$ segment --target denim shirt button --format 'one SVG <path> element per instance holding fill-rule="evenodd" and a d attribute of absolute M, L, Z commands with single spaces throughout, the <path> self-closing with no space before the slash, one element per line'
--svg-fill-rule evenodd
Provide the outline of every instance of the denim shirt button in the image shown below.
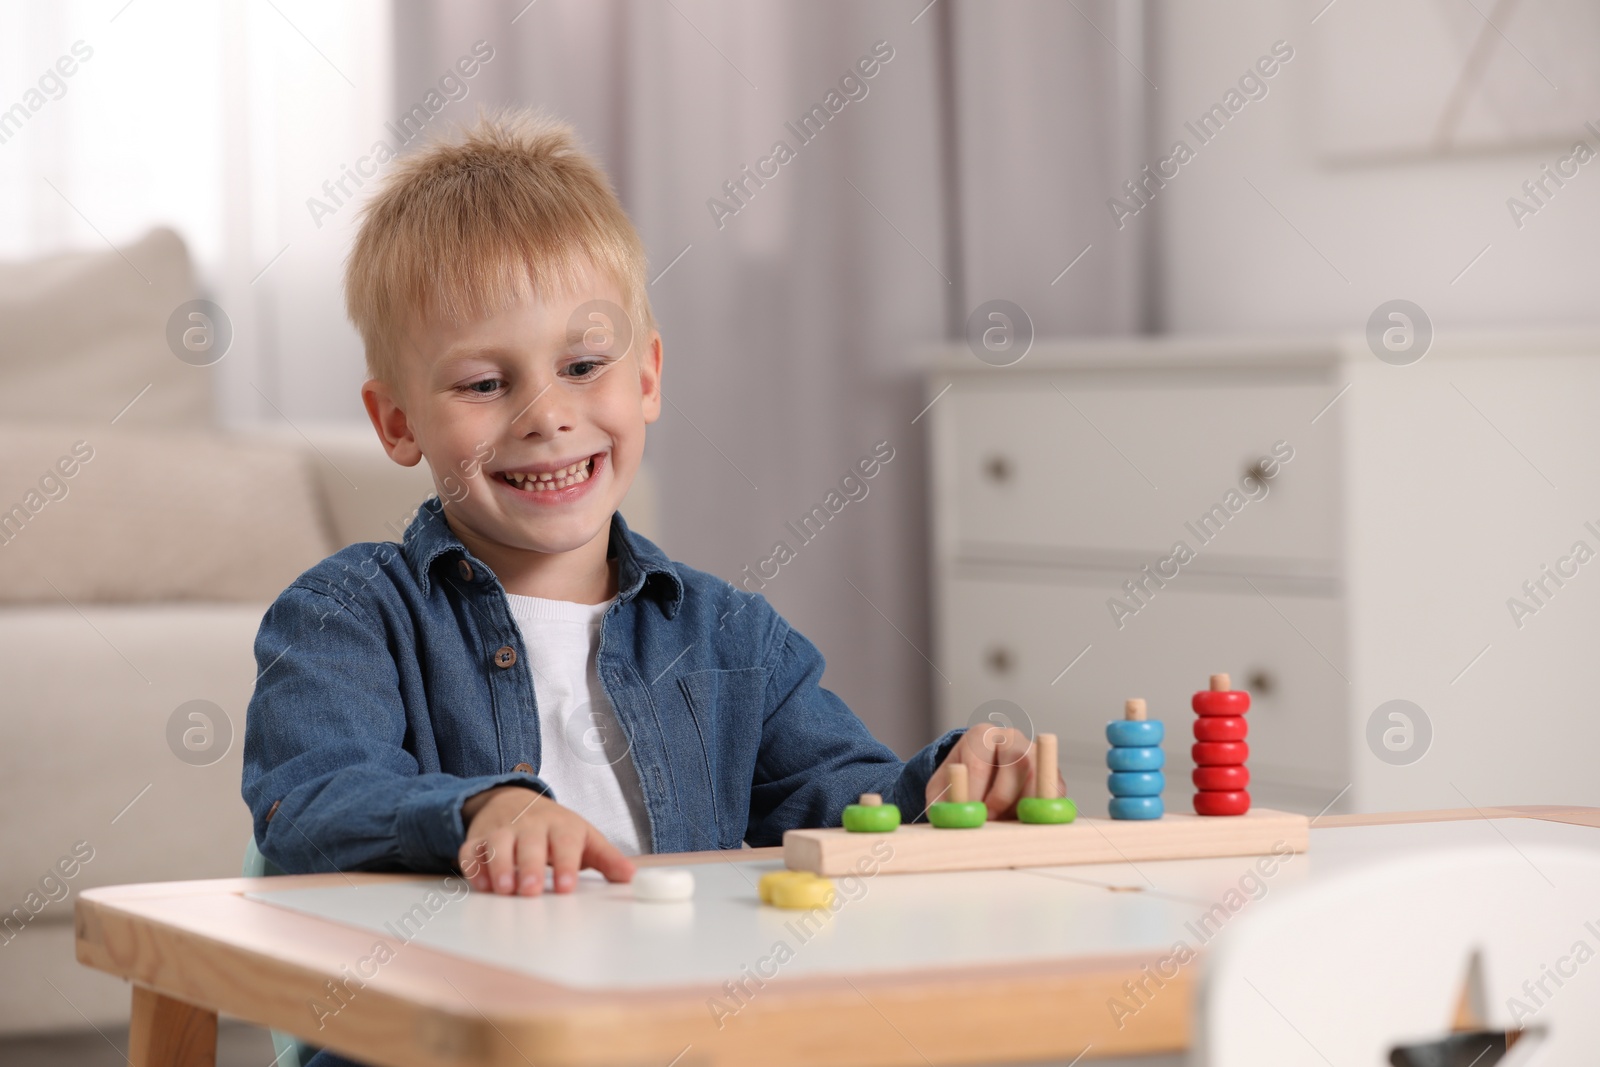
<path fill-rule="evenodd" d="M 513 767 L 513 771 L 517 773 L 530 774 L 534 773 L 534 769 L 529 763 L 523 762 L 519 762 Z"/>
<path fill-rule="evenodd" d="M 511 667 L 517 660 L 516 652 L 510 645 L 499 648 L 494 655 L 494 663 L 502 669 Z"/>
<path fill-rule="evenodd" d="M 473 580 L 473 569 L 467 560 L 463 559 L 458 562 L 458 571 L 462 579 L 469 582 Z"/>

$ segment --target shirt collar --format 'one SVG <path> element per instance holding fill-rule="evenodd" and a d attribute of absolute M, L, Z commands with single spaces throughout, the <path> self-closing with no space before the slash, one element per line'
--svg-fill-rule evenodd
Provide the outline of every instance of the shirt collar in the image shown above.
<path fill-rule="evenodd" d="M 620 512 L 616 510 L 611 517 L 607 558 L 618 558 L 618 600 L 628 602 L 648 585 L 667 618 L 674 616 L 683 599 L 684 586 L 672 563 L 660 549 L 649 540 L 629 530 Z M 431 571 L 439 558 L 453 556 L 467 559 L 488 568 L 471 554 L 451 529 L 443 514 L 442 502 L 435 494 L 423 502 L 403 533 L 402 552 L 425 596 L 431 595 Z"/>

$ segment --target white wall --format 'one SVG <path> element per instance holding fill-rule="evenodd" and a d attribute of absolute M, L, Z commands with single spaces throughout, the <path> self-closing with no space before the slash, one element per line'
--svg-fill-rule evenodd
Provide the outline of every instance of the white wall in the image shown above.
<path fill-rule="evenodd" d="M 1400 296 L 1422 305 L 1440 332 L 1487 327 L 1570 326 L 1600 322 L 1594 282 L 1600 262 L 1600 164 L 1586 167 L 1519 231 L 1514 225 L 1505 200 L 1563 152 L 1558 145 L 1518 153 L 1334 167 L 1318 161 L 1316 128 L 1318 65 L 1329 61 L 1338 21 L 1365 17 L 1364 0 L 1339 0 L 1311 24 L 1326 0 L 1289 5 L 1258 0 L 1206 0 L 1205 4 L 1159 3 L 1156 8 L 1153 142 L 1164 150 L 1180 135 L 1195 143 L 1182 126 L 1219 99 L 1251 63 L 1283 39 L 1296 54 L 1268 83 L 1269 95 L 1248 105 L 1158 194 L 1151 211 L 1131 219 L 1121 238 L 1152 222 L 1159 228 L 1161 328 L 1174 333 L 1359 330 L 1378 303 Z M 1374 64 L 1391 59 L 1342 48 L 1342 63 Z M 1511 41 L 1529 53 L 1528 34 L 1513 21 L 1503 27 Z M 1557 85 L 1570 86 L 1582 72 L 1557 70 L 1539 58 Z M 1457 282 L 1456 277 L 1487 244 L 1491 249 Z M 1419 81 L 1415 92 L 1436 94 L 1438 85 Z M 1539 87 L 1539 75 L 1528 67 L 1524 77 Z"/>
<path fill-rule="evenodd" d="M 1382 50 L 1351 50 L 1349 21 L 1367 18 L 1372 0 L 1313 0 L 1292 6 L 1247 0 L 1209 0 L 1203 5 L 1160 3 L 1156 10 L 1153 143 L 1164 148 L 1214 102 L 1280 39 L 1294 48 L 1294 58 L 1270 80 L 1268 96 L 1247 104 L 1118 235 L 1156 228 L 1161 328 L 1170 333 L 1360 334 L 1378 304 L 1401 297 L 1422 305 L 1438 333 L 1433 352 L 1413 367 L 1393 367 L 1367 357 L 1358 338 L 1344 378 L 1353 384 L 1333 416 L 1347 425 L 1349 663 L 1354 790 L 1344 803 L 1362 810 L 1531 803 L 1600 803 L 1587 758 L 1595 744 L 1592 709 L 1600 670 L 1589 653 L 1600 617 L 1600 593 L 1577 581 L 1520 628 L 1508 610 L 1508 598 L 1587 533 L 1582 522 L 1595 517 L 1593 423 L 1597 334 L 1570 344 L 1510 339 L 1516 331 L 1593 327 L 1600 319 L 1593 283 L 1600 265 L 1600 166 L 1586 166 L 1518 230 L 1505 201 L 1564 152 L 1559 142 L 1522 151 L 1335 164 L 1323 159 L 1318 123 L 1321 65 L 1337 61 L 1414 79 L 1411 92 L 1438 96 L 1440 83 Z M 1369 754 L 1363 728 L 1376 706 L 1395 697 L 1416 701 L 1431 718 L 1435 737 L 1426 757 L 1410 767 L 1388 767 Z M 1578 87 L 1588 72 L 1556 66 L 1527 23 L 1501 26 L 1516 51 L 1505 56 L 1537 96 L 1539 73 L 1517 53 L 1528 53 L 1559 86 Z M 1394 3 L 1397 26 L 1429 5 Z M 1507 332 L 1487 347 L 1471 338 L 1482 331 Z"/>

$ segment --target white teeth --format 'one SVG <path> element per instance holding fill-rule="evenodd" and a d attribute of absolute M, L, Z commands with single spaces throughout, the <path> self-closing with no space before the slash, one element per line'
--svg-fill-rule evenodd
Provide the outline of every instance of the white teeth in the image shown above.
<path fill-rule="evenodd" d="M 584 459 L 555 472 L 528 474 L 516 472 L 504 472 L 505 479 L 526 491 L 538 492 L 562 489 L 586 481 L 589 476 L 589 458 Z"/>

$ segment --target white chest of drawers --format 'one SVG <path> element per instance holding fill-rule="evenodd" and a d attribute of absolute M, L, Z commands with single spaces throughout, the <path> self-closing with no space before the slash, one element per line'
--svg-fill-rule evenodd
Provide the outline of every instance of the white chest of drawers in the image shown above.
<path fill-rule="evenodd" d="M 1105 810 L 1104 723 L 1137 695 L 1167 724 L 1167 806 L 1189 810 L 1190 694 L 1221 670 L 1251 690 L 1251 791 L 1258 804 L 1316 812 L 1339 797 L 1333 811 L 1522 802 L 1600 802 L 1591 760 L 1600 749 L 1600 718 L 1579 710 L 1596 704 L 1595 655 L 1572 656 L 1573 645 L 1600 632 L 1600 562 L 1589 589 L 1549 601 L 1537 642 L 1509 624 L 1505 599 L 1581 533 L 1584 501 L 1600 529 L 1600 424 L 1586 414 L 1600 394 L 1600 341 L 1589 336 L 1440 341 L 1422 362 L 1402 368 L 1379 362 L 1361 341 L 1172 340 L 1038 343 L 1020 363 L 993 368 L 961 346 L 939 351 L 927 388 L 932 487 L 936 719 L 942 729 L 1012 703 L 1036 731 L 1057 731 L 1070 792 L 1093 813 Z M 1402 763 L 1381 759 L 1367 739 L 1371 714 L 1391 699 L 1413 700 L 1430 722 L 1425 756 Z"/>

